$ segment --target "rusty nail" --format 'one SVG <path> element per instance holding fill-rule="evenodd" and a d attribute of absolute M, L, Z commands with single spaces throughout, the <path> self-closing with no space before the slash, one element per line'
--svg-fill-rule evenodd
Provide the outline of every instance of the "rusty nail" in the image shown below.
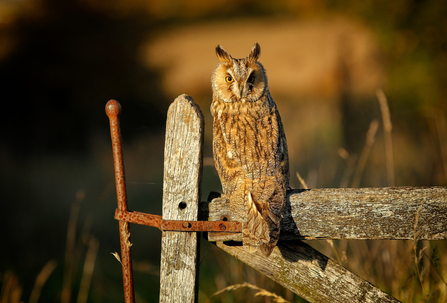
<path fill-rule="evenodd" d="M 226 228 L 225 224 L 221 223 L 219 225 L 220 230 L 225 231 L 226 229 Z"/>
<path fill-rule="evenodd" d="M 116 100 L 110 100 L 106 105 L 106 113 L 109 118 L 114 162 L 115 175 L 118 209 L 122 211 L 127 211 L 127 200 L 125 180 L 121 135 L 119 123 L 119 115 L 121 111 L 121 106 Z M 130 234 L 129 223 L 121 220 L 119 223 L 121 247 L 121 256 L 123 275 L 123 281 L 125 300 L 126 303 L 134 303 L 134 294 L 133 277 L 131 253 L 130 248 L 131 244 L 130 239 Z"/>

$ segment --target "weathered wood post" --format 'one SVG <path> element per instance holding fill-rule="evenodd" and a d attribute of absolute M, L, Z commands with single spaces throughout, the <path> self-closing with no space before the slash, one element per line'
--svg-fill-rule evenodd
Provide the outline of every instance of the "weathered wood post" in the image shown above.
<path fill-rule="evenodd" d="M 163 198 L 163 220 L 190 220 L 197 221 L 202 171 L 202 156 L 204 119 L 199 107 L 194 102 L 192 98 L 186 95 L 179 95 L 169 108 L 167 119 L 165 148 Z M 196 286 L 198 282 L 197 275 L 197 263 L 199 247 L 198 243 L 199 239 L 197 232 L 184 232 L 164 231 L 162 235 L 162 243 L 160 277 L 160 302 L 197 302 L 197 295 Z"/>

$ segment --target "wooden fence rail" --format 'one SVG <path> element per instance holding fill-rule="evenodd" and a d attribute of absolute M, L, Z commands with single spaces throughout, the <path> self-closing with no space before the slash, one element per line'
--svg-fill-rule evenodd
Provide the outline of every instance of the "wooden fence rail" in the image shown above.
<path fill-rule="evenodd" d="M 221 242 L 217 242 L 217 246 L 287 288 L 310 302 L 360 302 L 364 303 L 377 302 L 400 302 L 388 294 L 387 294 L 367 281 L 361 278 L 306 244 L 300 241 L 280 241 L 270 256 L 266 258 L 258 252 L 250 253 L 241 246 L 229 246 Z"/>
<path fill-rule="evenodd" d="M 398 187 L 386 188 L 331 188 L 289 191 L 283 218 L 281 222 L 281 240 L 315 239 L 350 239 L 354 240 L 367 239 L 441 240 L 447 238 L 447 187 Z M 217 221 L 228 213 L 228 205 L 222 200 L 216 199 L 207 207 L 202 204 L 200 218 L 208 218 L 213 221 Z M 232 240 L 242 240 L 241 235 L 218 234 L 210 236 L 211 240 L 219 241 Z"/>
<path fill-rule="evenodd" d="M 299 240 L 304 239 L 382 239 L 433 240 L 447 239 L 447 187 L 428 187 L 424 188 L 406 187 L 395 187 L 393 188 L 324 189 L 296 190 L 289 191 L 283 218 L 281 222 L 281 240 L 270 257 L 266 258 L 260 253 L 250 253 L 242 247 L 229 245 L 222 241 L 242 241 L 241 234 L 209 233 L 208 239 L 216 242 L 217 246 L 239 259 L 310 302 L 399 302 L 397 300 Z M 202 202 L 199 218 L 216 220 L 228 214 L 228 206 L 226 200 L 217 198 L 210 203 Z"/>

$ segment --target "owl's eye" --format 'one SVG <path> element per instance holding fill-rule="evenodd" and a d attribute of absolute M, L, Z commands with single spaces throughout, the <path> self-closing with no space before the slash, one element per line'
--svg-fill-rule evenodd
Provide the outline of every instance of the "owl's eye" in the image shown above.
<path fill-rule="evenodd" d="M 254 82 L 255 78 L 254 74 L 253 73 L 251 74 L 250 75 L 247 81 L 247 82 L 252 83 Z"/>
<path fill-rule="evenodd" d="M 226 76 L 225 79 L 225 81 L 229 83 L 233 82 L 233 78 L 230 76 Z"/>

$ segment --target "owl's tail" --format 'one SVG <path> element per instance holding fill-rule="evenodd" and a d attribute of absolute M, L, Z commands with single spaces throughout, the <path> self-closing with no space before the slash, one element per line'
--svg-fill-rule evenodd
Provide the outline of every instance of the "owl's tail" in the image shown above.
<path fill-rule="evenodd" d="M 247 212 L 246 221 L 243 230 L 243 245 L 248 247 L 249 251 L 253 252 L 258 248 L 267 257 L 270 255 L 277 243 L 279 236 L 279 228 L 280 218 L 276 218 L 276 215 L 270 213 L 266 216 L 263 216 L 253 200 L 251 193 L 248 193 L 247 206 Z"/>

